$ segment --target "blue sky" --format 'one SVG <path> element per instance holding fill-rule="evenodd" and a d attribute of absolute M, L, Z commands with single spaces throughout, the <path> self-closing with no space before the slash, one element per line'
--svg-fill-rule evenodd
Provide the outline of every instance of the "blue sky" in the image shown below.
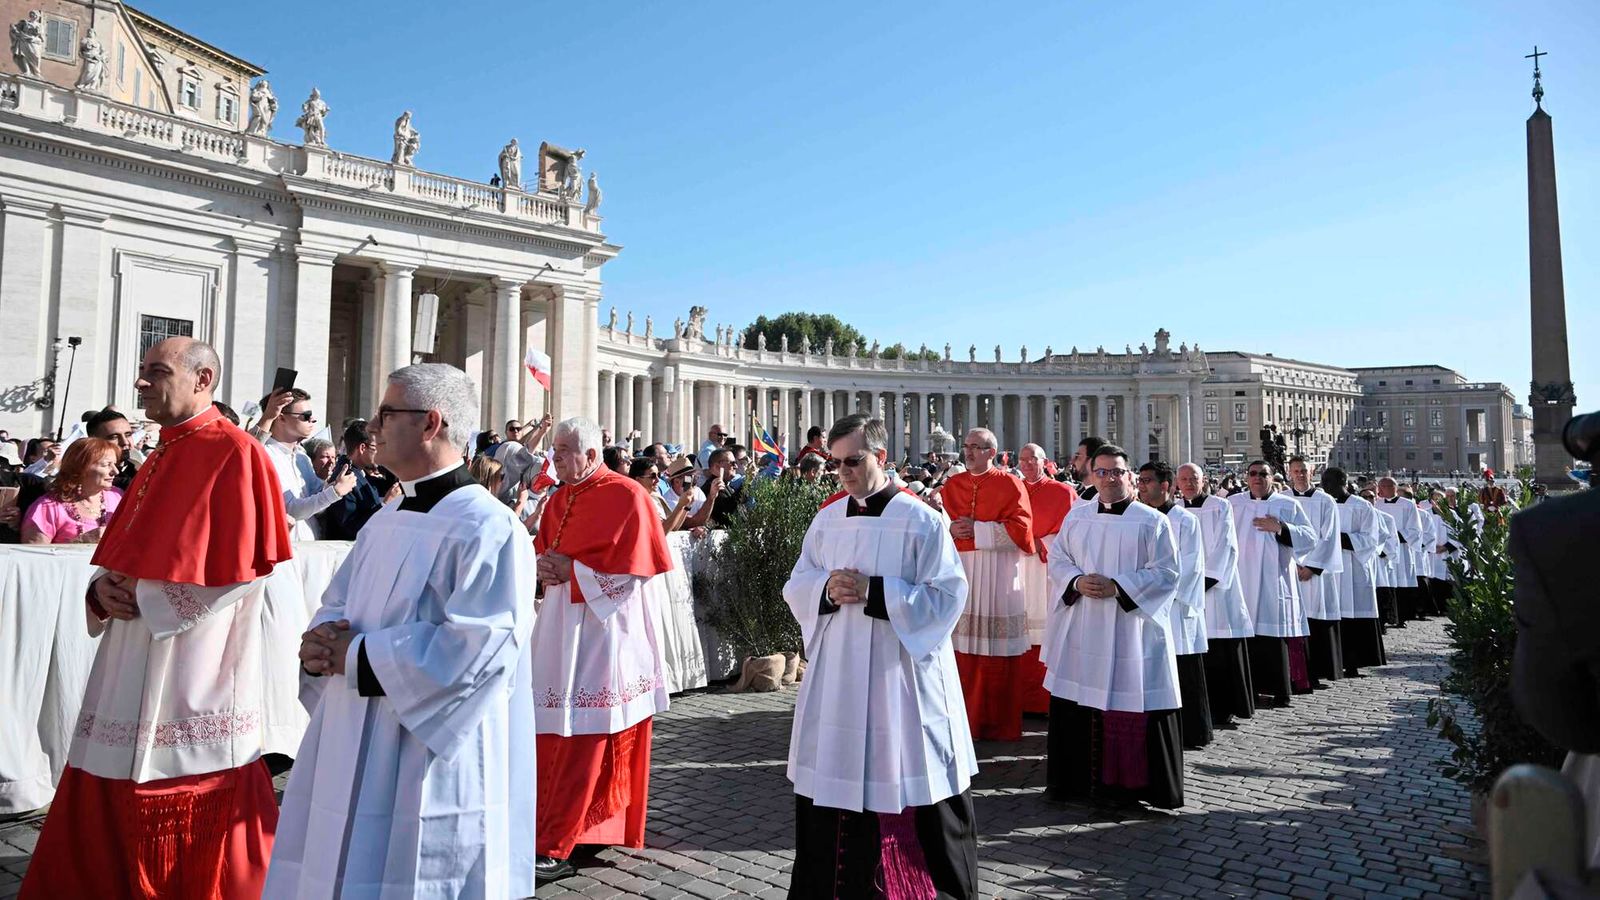
<path fill-rule="evenodd" d="M 729 324 L 795 309 L 835 313 L 882 342 L 1004 350 L 1137 345 L 1163 325 L 1180 341 L 1351 366 L 1441 362 L 1476 380 L 1503 381 L 1525 400 L 1529 359 L 1524 120 L 1532 108 L 1528 51 L 1545 48 L 1546 108 L 1554 115 L 1573 372 L 1582 409 L 1600 408 L 1600 358 L 1582 338 L 1600 331 L 1596 245 L 1600 230 L 1600 8 L 1593 0 L 1305 3 L 614 3 L 425 2 L 232 4 L 145 0 L 143 8 L 267 68 L 283 108 L 275 133 L 288 140 L 299 103 L 315 83 L 332 107 L 328 139 L 336 149 L 388 158 L 393 118 L 409 107 L 423 138 L 419 167 L 486 180 L 507 138 L 585 147 L 605 191 L 606 233 L 626 250 L 604 270 L 608 302 L 666 324 L 698 302 Z"/>

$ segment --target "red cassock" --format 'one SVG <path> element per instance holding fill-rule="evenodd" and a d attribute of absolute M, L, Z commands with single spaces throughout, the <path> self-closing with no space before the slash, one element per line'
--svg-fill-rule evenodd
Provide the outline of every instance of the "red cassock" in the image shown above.
<path fill-rule="evenodd" d="M 100 777 L 69 765 L 65 770 L 22 886 L 21 898 L 62 898 L 195 900 L 260 896 L 278 815 L 269 773 L 260 759 L 237 768 L 145 782 Z M 187 422 L 160 430 L 160 443 L 139 470 L 95 551 L 93 564 L 133 577 L 217 587 L 262 578 L 291 555 L 282 495 L 275 472 L 261 445 L 211 408 Z"/>
<path fill-rule="evenodd" d="M 1027 665 L 1028 647 L 1022 646 L 1013 654 L 968 653 L 958 649 L 955 656 L 974 740 L 1020 740 L 1025 686 L 1033 670 Z M 1002 523 L 1005 531 L 1020 553 L 1031 553 L 1035 545 L 1029 496 L 1021 479 L 993 467 L 981 476 L 965 470 L 950 477 L 940 492 L 943 504 L 952 521 L 969 516 L 977 521 Z M 991 590 L 990 585 L 970 584 L 967 609 L 957 627 L 958 645 L 964 629 L 974 629 L 973 633 L 991 634 L 995 627 L 1015 627 L 1025 632 L 1025 619 L 1018 592 L 1015 614 L 1006 620 L 988 618 L 996 610 L 982 593 Z M 955 539 L 956 548 L 963 553 L 978 550 L 973 538 Z"/>
<path fill-rule="evenodd" d="M 537 854 L 566 859 L 577 844 L 643 847 L 648 794 L 652 720 L 648 718 L 617 733 L 560 735 L 542 733 L 537 736 L 537 817 L 535 838 Z M 538 553 L 558 552 L 603 574 L 649 577 L 669 571 L 672 561 L 650 496 L 633 480 L 602 467 L 578 485 L 562 485 L 546 505 L 534 547 Z M 576 578 L 569 581 L 572 604 L 585 602 Z"/>
<path fill-rule="evenodd" d="M 1033 516 L 1032 522 L 1036 553 L 1040 562 L 1048 562 L 1047 547 L 1052 537 L 1059 531 L 1064 518 L 1076 498 L 1076 493 L 1065 484 L 1049 478 L 1041 478 L 1038 482 L 1025 483 L 1030 500 Z M 1048 715 L 1050 695 L 1043 685 L 1046 670 L 1039 656 L 1039 647 L 1035 644 L 1025 655 L 1023 665 L 1028 686 L 1023 699 L 1024 713 Z"/>

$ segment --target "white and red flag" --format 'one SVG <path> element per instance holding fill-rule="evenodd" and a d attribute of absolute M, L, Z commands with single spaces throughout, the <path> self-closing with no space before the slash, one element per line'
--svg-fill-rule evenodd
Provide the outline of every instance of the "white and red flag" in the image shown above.
<path fill-rule="evenodd" d="M 530 491 L 536 493 L 560 483 L 554 465 L 554 455 L 553 451 L 546 454 L 544 462 L 539 472 L 531 484 Z"/>
<path fill-rule="evenodd" d="M 549 391 L 551 386 L 551 379 L 552 365 L 550 357 L 546 354 L 533 347 L 529 347 L 525 357 L 525 365 L 536 382 Z"/>

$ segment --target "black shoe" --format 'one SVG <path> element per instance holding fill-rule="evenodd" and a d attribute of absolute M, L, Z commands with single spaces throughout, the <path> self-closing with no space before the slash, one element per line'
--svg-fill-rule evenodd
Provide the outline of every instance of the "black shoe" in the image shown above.
<path fill-rule="evenodd" d="M 535 873 L 537 886 L 555 882 L 573 875 L 576 871 L 569 860 L 543 856 L 536 856 Z"/>

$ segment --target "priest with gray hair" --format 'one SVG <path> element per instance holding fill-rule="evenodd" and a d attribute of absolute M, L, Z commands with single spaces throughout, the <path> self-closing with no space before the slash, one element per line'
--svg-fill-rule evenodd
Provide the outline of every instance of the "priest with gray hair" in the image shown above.
<path fill-rule="evenodd" d="M 393 372 L 369 427 L 380 463 L 398 475 L 404 498 L 372 515 L 332 580 L 301 644 L 302 700 L 313 712 L 287 786 L 264 897 L 283 898 L 384 895 L 526 897 L 534 891 L 535 766 L 531 644 L 536 561 L 525 530 L 515 516 L 469 475 L 462 458 L 480 408 L 476 386 L 464 372 L 444 364 L 417 364 Z"/>
<path fill-rule="evenodd" d="M 577 844 L 643 847 L 653 715 L 669 708 L 663 661 L 647 604 L 666 602 L 655 595 L 672 564 L 653 499 L 639 483 L 602 465 L 601 428 L 582 417 L 561 421 L 554 430 L 553 463 L 560 484 L 545 505 L 537 535 L 538 577 L 543 593 L 533 637 L 534 659 L 532 690 L 536 714 L 540 790 L 535 840 L 538 878 L 541 884 L 573 874 L 570 857 Z"/>

